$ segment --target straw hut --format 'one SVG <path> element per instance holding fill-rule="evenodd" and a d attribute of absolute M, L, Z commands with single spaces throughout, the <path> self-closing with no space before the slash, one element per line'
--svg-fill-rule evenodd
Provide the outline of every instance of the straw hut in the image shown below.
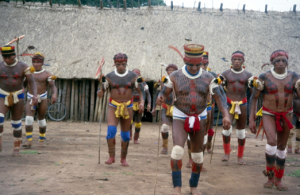
<path fill-rule="evenodd" d="M 247 69 L 257 75 L 262 71 L 260 68 L 262 64 L 268 62 L 270 54 L 275 50 L 280 49 L 286 50 L 290 54 L 289 69 L 299 72 L 297 64 L 300 60 L 299 52 L 300 48 L 300 16 L 293 12 L 270 12 L 266 13 L 253 11 L 225 10 L 221 11 L 204 9 L 200 12 L 195 9 L 188 8 L 171 10 L 170 7 L 161 7 L 134 9 L 105 9 L 101 10 L 94 7 L 79 7 L 53 5 L 52 9 L 48 4 L 31 3 L 21 4 L 0 2 L 0 28 L 1 32 L 0 44 L 3 45 L 16 36 L 27 35 L 24 39 L 20 41 L 19 48 L 20 52 L 24 51 L 28 45 L 33 45 L 40 51 L 45 54 L 46 62 L 49 66 L 45 68 L 61 78 L 56 82 L 60 90 L 60 101 L 66 105 L 68 114 L 65 120 L 96 121 L 101 110 L 105 117 L 105 109 L 107 105 L 107 97 L 100 100 L 95 96 L 98 84 L 94 77 L 98 62 L 104 57 L 106 62 L 102 72 L 106 74 L 114 70 L 112 57 L 118 52 L 125 52 L 128 56 L 129 69 L 139 68 L 143 76 L 152 88 L 152 81 L 157 81 L 161 76 L 160 63 L 174 63 L 182 68 L 183 62 L 179 55 L 167 46 L 173 45 L 183 52 L 184 39 L 189 38 L 194 43 L 199 43 L 205 45 L 205 50 L 209 51 L 210 67 L 215 73 L 220 73 L 230 67 L 230 56 L 233 51 L 240 50 L 244 52 L 246 60 L 245 64 Z M 20 59 L 30 64 L 29 58 L 21 57 Z"/>

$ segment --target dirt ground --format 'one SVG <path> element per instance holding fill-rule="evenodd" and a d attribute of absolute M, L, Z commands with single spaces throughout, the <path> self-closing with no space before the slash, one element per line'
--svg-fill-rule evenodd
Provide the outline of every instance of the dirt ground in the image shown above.
<path fill-rule="evenodd" d="M 0 154 L 0 195 L 21 194 L 29 195 L 50 194 L 78 194 L 82 195 L 95 194 L 115 195 L 124 194 L 133 195 L 154 194 L 155 183 L 157 179 L 156 194 L 170 194 L 172 187 L 170 160 L 170 154 L 173 143 L 169 137 L 169 155 L 160 155 L 157 160 L 158 133 L 158 123 L 143 123 L 140 139 L 140 145 L 129 144 L 128 160 L 129 167 L 120 167 L 120 136 L 118 127 L 116 151 L 116 163 L 110 166 L 103 163 L 108 157 L 107 146 L 105 138 L 107 125 L 102 123 L 101 142 L 101 164 L 98 164 L 98 141 L 99 123 L 48 122 L 47 140 L 45 148 L 37 148 L 38 137 L 37 124 L 34 125 L 33 146 L 30 150 L 21 149 L 22 157 L 12 157 L 13 139 L 10 122 L 6 121 L 4 125 L 3 150 Z M 210 165 L 210 155 L 205 153 L 204 167 L 209 171 L 202 172 L 198 187 L 204 195 L 209 194 L 221 195 L 232 194 L 299 194 L 300 188 L 300 178 L 288 176 L 292 172 L 300 169 L 300 155 L 291 154 L 287 157 L 285 175 L 283 181 L 289 188 L 289 192 L 280 192 L 275 189 L 263 189 L 263 184 L 266 180 L 262 173 L 265 167 L 265 161 L 264 154 L 266 139 L 262 141 L 255 139 L 248 129 L 245 153 L 246 166 L 237 165 L 237 142 L 235 132 L 232 137 L 232 151 L 230 161 L 225 163 L 220 160 L 223 155 L 221 129 L 218 127 L 214 155 Z M 191 170 L 182 166 L 182 179 L 183 183 L 182 194 L 190 194 L 188 181 L 190 176 Z M 187 146 L 184 153 L 183 166 L 188 162 Z M 23 139 L 26 140 L 24 132 Z"/>

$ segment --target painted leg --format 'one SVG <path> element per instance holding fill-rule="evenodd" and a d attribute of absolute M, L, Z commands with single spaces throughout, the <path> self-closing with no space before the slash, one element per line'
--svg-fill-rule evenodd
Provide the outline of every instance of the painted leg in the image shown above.
<path fill-rule="evenodd" d="M 46 132 L 46 126 L 42 127 L 39 127 L 39 147 L 45 147 L 45 143 L 46 137 L 45 138 Z"/>
<path fill-rule="evenodd" d="M 295 150 L 295 154 L 300 154 L 300 130 L 299 129 L 295 130 L 297 131 L 296 135 Z"/>
<path fill-rule="evenodd" d="M 3 125 L 0 125 L 0 153 L 2 150 L 2 141 L 3 129 Z"/>
<path fill-rule="evenodd" d="M 242 139 L 238 139 L 238 155 L 237 153 L 238 159 L 238 164 L 241 165 L 246 165 L 246 162 L 244 162 L 243 157 L 243 156 L 245 145 L 246 138 Z"/>
<path fill-rule="evenodd" d="M 189 181 L 191 193 L 193 195 L 202 195 L 202 194 L 197 188 L 200 177 L 200 173 L 203 169 L 202 167 L 202 163 L 197 163 L 193 162 L 192 165 L 192 170 L 191 177 Z"/>
<path fill-rule="evenodd" d="M 171 158 L 170 165 L 171 163 L 172 175 L 172 179 L 174 190 L 172 194 L 173 195 L 180 195 L 181 193 L 182 182 L 181 173 L 182 164 L 182 160 L 175 160 Z"/>
<path fill-rule="evenodd" d="M 27 139 L 26 143 L 22 145 L 25 149 L 30 149 L 32 144 L 33 128 L 33 126 L 31 125 L 27 126 L 25 126 L 26 134 L 26 139 Z"/>
<path fill-rule="evenodd" d="M 208 138 L 207 147 L 207 151 L 210 155 L 212 152 L 212 148 L 211 150 L 212 144 L 212 139 L 214 134 L 214 130 L 213 129 L 209 129 L 208 132 Z"/>
<path fill-rule="evenodd" d="M 131 120 L 130 131 L 130 140 L 132 140 L 132 126 L 133 120 Z"/>
<path fill-rule="evenodd" d="M 193 161 L 191 155 L 191 143 L 189 139 L 187 141 L 188 151 L 189 161 L 186 165 L 187 168 L 192 168 L 192 165 Z"/>
<path fill-rule="evenodd" d="M 282 191 L 287 191 L 288 189 L 288 187 L 282 184 L 281 180 L 284 174 L 284 169 L 285 159 L 282 159 L 277 156 L 276 157 L 276 168 L 274 170 L 275 179 L 274 183 L 277 189 L 277 190 Z"/>
<path fill-rule="evenodd" d="M 163 150 L 162 148 L 161 154 L 168 154 L 168 141 L 169 133 L 168 132 L 164 133 L 162 131 L 161 135 L 162 135 L 163 146 L 162 144 Z"/>
<path fill-rule="evenodd" d="M 113 139 L 107 139 L 108 148 L 109 158 L 106 162 L 105 160 L 105 164 L 109 164 L 109 165 L 115 162 L 115 145 L 116 143 L 115 138 L 111 138 Z"/>
<path fill-rule="evenodd" d="M 263 186 L 266 188 L 272 188 L 274 184 L 274 176 L 275 164 L 275 160 L 276 156 L 274 155 L 270 155 L 266 153 L 265 155 L 266 157 L 266 170 L 263 171 L 263 173 L 267 178 L 268 176 L 268 180 Z"/>
<path fill-rule="evenodd" d="M 135 128 L 134 139 L 134 144 L 140 144 L 138 141 L 139 138 L 140 128 Z"/>
<path fill-rule="evenodd" d="M 292 130 L 291 128 L 289 135 L 287 145 L 287 153 L 292 153 L 292 139 L 294 134 L 295 128 L 294 126 Z"/>
<path fill-rule="evenodd" d="M 228 136 L 223 135 L 223 142 L 224 154 L 225 152 L 223 159 L 222 157 L 222 161 L 228 161 L 229 159 L 231 150 L 230 145 L 230 141 L 231 137 L 230 135 Z"/>
<path fill-rule="evenodd" d="M 126 160 L 127 153 L 128 151 L 129 141 L 124 142 L 122 139 L 121 144 L 121 161 L 120 161 L 122 166 L 129 166 L 129 165 Z"/>
<path fill-rule="evenodd" d="M 14 149 L 12 155 L 13 156 L 22 156 L 19 153 L 20 147 L 22 140 L 22 130 L 21 125 L 22 127 L 22 121 L 20 120 L 17 121 L 13 120 L 11 122 L 13 128 L 14 144 Z"/>

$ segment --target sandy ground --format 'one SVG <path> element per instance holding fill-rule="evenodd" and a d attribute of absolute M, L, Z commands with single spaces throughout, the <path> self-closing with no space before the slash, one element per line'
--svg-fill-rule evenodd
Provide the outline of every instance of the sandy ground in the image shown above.
<path fill-rule="evenodd" d="M 126 194 L 131 195 L 154 194 L 155 182 L 157 178 L 156 194 L 170 194 L 172 186 L 170 163 L 170 156 L 159 154 L 157 166 L 158 124 L 148 123 L 143 123 L 139 145 L 130 144 L 128 158 L 129 167 L 120 167 L 120 135 L 117 133 L 116 158 L 116 163 L 110 166 L 103 163 L 108 158 L 107 147 L 105 137 L 107 124 L 102 124 L 101 141 L 101 164 L 98 164 L 98 141 L 99 123 L 48 122 L 48 128 L 46 148 L 37 148 L 38 137 L 37 124 L 34 128 L 33 148 L 29 150 L 22 149 L 22 157 L 12 157 L 13 138 L 10 124 L 7 120 L 4 124 L 3 150 L 0 154 L 0 195 L 19 194 L 31 195 L 46 194 L 98 194 L 113 195 Z M 300 155 L 291 154 L 287 157 L 285 175 L 283 181 L 291 189 L 287 192 L 280 192 L 275 189 L 263 189 L 263 184 L 266 180 L 262 173 L 265 167 L 264 151 L 266 140 L 261 141 L 254 139 L 254 135 L 250 134 L 248 129 L 245 153 L 246 166 L 238 166 L 236 157 L 237 143 L 235 132 L 232 137 L 232 153 L 230 161 L 225 163 L 220 160 L 223 154 L 221 138 L 221 129 L 219 128 L 217 133 L 215 149 L 212 164 L 209 164 L 210 156 L 205 152 L 204 166 L 208 171 L 202 172 L 198 186 L 203 194 L 238 194 L 299 194 L 300 188 L 300 178 L 287 175 L 300 168 Z M 190 169 L 182 167 L 183 183 L 182 194 L 189 194 L 188 182 L 190 175 Z M 184 166 L 188 160 L 187 147 L 185 147 L 185 155 L 183 161 Z M 169 138 L 169 155 L 172 147 L 172 142 Z"/>

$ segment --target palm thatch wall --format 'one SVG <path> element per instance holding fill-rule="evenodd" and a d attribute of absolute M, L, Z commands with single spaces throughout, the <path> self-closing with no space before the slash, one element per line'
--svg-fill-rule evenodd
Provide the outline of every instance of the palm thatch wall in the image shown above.
<path fill-rule="evenodd" d="M 161 74 L 160 63 L 174 63 L 181 67 L 183 62 L 179 55 L 167 46 L 173 45 L 183 52 L 184 38 L 190 38 L 195 43 L 203 44 L 210 55 L 210 67 L 214 72 L 219 73 L 229 68 L 231 52 L 238 50 L 243 51 L 246 56 L 245 64 L 247 69 L 257 75 L 261 72 L 260 66 L 264 63 L 269 62 L 269 56 L 274 50 L 283 49 L 290 54 L 289 69 L 299 72 L 298 62 L 300 61 L 300 18 L 299 13 L 289 12 L 270 12 L 266 13 L 253 11 L 226 10 L 222 12 L 218 10 L 204 9 L 200 12 L 195 9 L 186 9 L 176 8 L 172 11 L 169 7 L 161 7 L 134 9 L 107 9 L 101 10 L 94 7 L 53 6 L 29 3 L 23 4 L 14 2 L 8 3 L 0 2 L 0 45 L 4 45 L 16 36 L 27 35 L 24 39 L 20 41 L 19 48 L 20 52 L 24 51 L 28 45 L 33 45 L 46 56 L 46 63 L 51 65 L 45 68 L 62 79 L 69 79 L 70 93 L 89 82 L 89 91 L 93 82 L 95 90 L 97 85 L 94 79 L 97 63 L 103 57 L 107 60 L 102 73 L 106 74 L 113 70 L 113 55 L 119 52 L 125 52 L 129 57 L 128 63 L 130 69 L 139 68 L 144 78 L 149 81 L 158 80 Z M 20 57 L 20 59 L 30 64 L 30 57 Z M 94 106 L 98 100 L 94 97 Z M 72 86 L 72 79 L 77 79 Z M 96 90 L 91 95 L 95 96 Z"/>

